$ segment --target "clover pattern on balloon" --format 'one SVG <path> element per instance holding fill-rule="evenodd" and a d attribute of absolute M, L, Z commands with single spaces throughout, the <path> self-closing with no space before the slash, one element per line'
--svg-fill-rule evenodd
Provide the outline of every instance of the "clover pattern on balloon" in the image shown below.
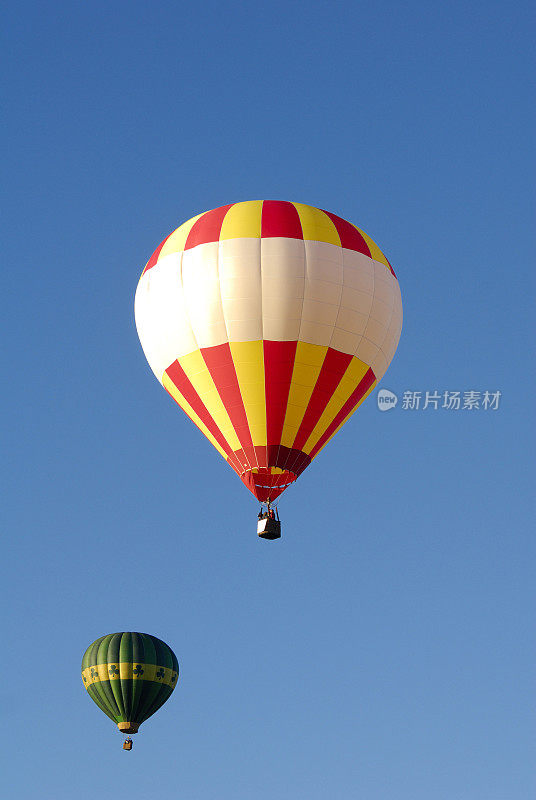
<path fill-rule="evenodd" d="M 142 674 L 143 676 L 144 671 L 141 665 L 139 664 L 138 663 L 133 671 L 133 673 L 136 677 L 140 677 Z"/>
<path fill-rule="evenodd" d="M 119 670 L 117 666 L 115 664 L 111 664 L 109 670 L 108 670 L 111 677 L 115 677 L 114 676 L 119 674 Z"/>
<path fill-rule="evenodd" d="M 165 674 L 165 670 L 163 668 L 159 668 L 159 669 L 156 673 L 156 677 L 159 679 L 163 679 Z"/>
<path fill-rule="evenodd" d="M 91 678 L 94 679 L 98 677 L 98 670 L 93 667 L 91 669 Z"/>
<path fill-rule="evenodd" d="M 173 674 L 171 677 L 171 682 L 174 683 L 176 679 L 176 674 Z"/>

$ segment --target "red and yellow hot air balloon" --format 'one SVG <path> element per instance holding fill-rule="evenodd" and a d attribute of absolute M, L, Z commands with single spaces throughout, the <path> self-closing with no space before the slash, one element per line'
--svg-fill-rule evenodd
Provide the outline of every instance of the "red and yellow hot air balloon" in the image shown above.
<path fill-rule="evenodd" d="M 305 469 L 376 385 L 387 369 L 397 347 L 402 323 L 402 305 L 398 281 L 388 259 L 365 232 L 336 215 L 301 203 L 277 201 L 249 201 L 226 205 L 199 215 L 182 224 L 159 245 L 144 269 L 136 292 L 135 311 L 137 329 L 145 355 L 158 380 L 227 461 L 258 500 L 266 503 L 278 497 Z"/>

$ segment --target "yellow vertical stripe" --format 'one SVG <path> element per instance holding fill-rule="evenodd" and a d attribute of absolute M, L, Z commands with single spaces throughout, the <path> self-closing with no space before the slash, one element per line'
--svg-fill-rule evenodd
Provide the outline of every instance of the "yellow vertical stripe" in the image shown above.
<path fill-rule="evenodd" d="M 202 421 L 165 372 L 163 378 L 163 385 L 179 405 L 222 456 L 227 460 L 227 455 Z"/>
<path fill-rule="evenodd" d="M 184 250 L 185 243 L 189 233 L 194 224 L 205 212 L 202 213 L 184 223 L 173 232 L 166 241 L 158 257 L 158 260 L 171 253 L 179 252 Z"/>
<path fill-rule="evenodd" d="M 377 381 L 374 381 L 371 387 L 367 391 L 354 408 L 343 420 L 340 424 L 322 446 L 315 455 L 312 460 L 314 460 L 317 456 L 329 442 L 338 432 L 343 426 L 369 395 L 375 387 L 377 385 Z"/>
<path fill-rule="evenodd" d="M 388 268 L 390 270 L 388 262 L 386 258 L 380 249 L 372 239 L 363 231 L 355 226 L 354 226 L 363 237 L 368 246 L 371 253 L 371 257 L 375 260 L 385 264 Z"/>
<path fill-rule="evenodd" d="M 219 237 L 220 241 L 225 239 L 244 238 L 261 238 L 261 225 L 262 205 L 263 201 L 246 201 L 235 204 L 229 209 L 224 218 Z"/>
<path fill-rule="evenodd" d="M 198 395 L 200 396 L 205 406 L 225 439 L 233 451 L 241 449 L 241 445 L 215 384 L 201 353 L 198 350 L 177 359 Z"/>
<path fill-rule="evenodd" d="M 348 366 L 331 399 L 329 401 L 320 418 L 305 444 L 302 451 L 309 454 L 313 448 L 340 411 L 351 395 L 355 390 L 369 368 L 366 364 L 356 357 L 354 357 Z"/>
<path fill-rule="evenodd" d="M 293 203 L 299 214 L 304 240 L 309 240 L 330 243 L 341 246 L 340 237 L 334 224 L 330 218 L 322 211 L 316 208 L 300 203 Z"/>
<path fill-rule="evenodd" d="M 246 342 L 230 342 L 230 348 L 253 443 L 254 446 L 267 445 L 267 434 L 264 359 L 263 342 L 259 340 Z"/>
<path fill-rule="evenodd" d="M 312 392 L 316 384 L 328 347 L 306 343 L 298 341 L 289 394 L 281 441 L 282 445 L 291 448 L 293 444 L 311 397 Z"/>

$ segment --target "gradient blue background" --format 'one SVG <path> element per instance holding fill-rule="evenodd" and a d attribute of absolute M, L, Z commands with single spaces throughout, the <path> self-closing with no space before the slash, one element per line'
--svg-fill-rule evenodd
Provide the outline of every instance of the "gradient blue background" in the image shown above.
<path fill-rule="evenodd" d="M 6 67 L 2 145 L 5 185 L 2 421 L 4 430 L 2 705 L 5 797 L 226 799 L 527 800 L 534 790 L 530 743 L 534 736 L 533 543 L 531 422 L 536 387 L 526 380 L 532 351 L 533 239 L 528 230 L 533 206 L 530 96 L 532 3 L 480 2 L 318 2 L 216 3 L 199 5 L 168 2 L 8 3 L 1 47 Z M 283 538 L 271 544 L 255 537 L 257 505 L 229 467 L 162 390 L 145 362 L 134 327 L 133 296 L 141 268 L 162 238 L 192 215 L 232 201 L 263 198 L 296 200 L 329 209 L 361 226 L 386 250 L 400 279 L 406 316 L 400 346 L 382 386 L 394 390 L 502 391 L 499 411 L 378 411 L 374 394 L 282 500 Z M 150 631 L 172 645 L 181 663 L 181 682 L 166 706 L 142 728 L 131 754 L 122 752 L 120 735 L 84 692 L 79 672 L 83 650 L 99 635 L 118 630 Z"/>

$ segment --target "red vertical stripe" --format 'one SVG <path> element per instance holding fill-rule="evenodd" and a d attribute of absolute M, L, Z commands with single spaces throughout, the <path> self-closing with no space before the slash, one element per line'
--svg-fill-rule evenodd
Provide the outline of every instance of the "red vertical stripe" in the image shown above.
<path fill-rule="evenodd" d="M 312 458 L 307 454 L 302 452 L 298 452 L 298 457 L 294 461 L 292 466 L 292 470 L 298 477 L 310 463 Z"/>
<path fill-rule="evenodd" d="M 169 237 L 173 234 L 169 234 L 160 244 L 153 253 L 147 264 L 144 269 L 143 274 L 155 265 L 158 259 L 160 253 L 165 243 Z"/>
<path fill-rule="evenodd" d="M 233 453 L 229 445 L 185 373 L 183 369 L 176 360 L 165 372 L 176 387 L 181 393 L 227 455 L 229 463 L 240 475 L 243 470 L 242 466 Z"/>
<path fill-rule="evenodd" d="M 229 344 L 225 343 L 220 345 L 200 349 L 202 354 L 223 403 L 226 409 L 250 467 L 258 466 L 254 457 L 254 449 L 246 413 Z"/>
<path fill-rule="evenodd" d="M 369 368 L 355 390 L 346 402 L 340 411 L 313 448 L 310 454 L 312 460 L 321 448 L 355 407 L 375 381 L 375 376 L 371 368 Z"/>
<path fill-rule="evenodd" d="M 292 203 L 285 201 L 267 201 L 263 201 L 261 223 L 261 238 L 276 237 L 285 237 L 297 239 L 303 239 L 303 234 L 298 211 Z"/>
<path fill-rule="evenodd" d="M 184 250 L 190 249 L 200 244 L 218 241 L 220 236 L 221 229 L 226 212 L 235 204 L 229 204 L 210 211 L 205 213 L 195 222 L 190 231 L 186 240 Z"/>
<path fill-rule="evenodd" d="M 265 388 L 267 423 L 267 466 L 276 466 L 288 400 L 297 345 L 297 341 L 281 342 L 265 340 L 263 344 L 264 350 Z"/>
<path fill-rule="evenodd" d="M 353 357 L 351 354 L 345 354 L 331 348 L 328 348 L 323 364 L 299 429 L 293 443 L 293 448 L 301 450 L 315 427 L 345 372 Z"/>
<path fill-rule="evenodd" d="M 359 252 L 371 257 L 370 250 L 365 240 L 358 230 L 350 223 L 334 214 L 326 211 L 324 212 L 334 224 L 339 235 L 342 247 Z"/>

